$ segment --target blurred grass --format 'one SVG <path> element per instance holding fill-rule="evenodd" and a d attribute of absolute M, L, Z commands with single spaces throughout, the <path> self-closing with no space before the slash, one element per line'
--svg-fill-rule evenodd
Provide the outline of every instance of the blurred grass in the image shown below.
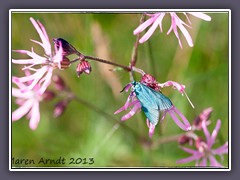
<path fill-rule="evenodd" d="M 177 142 L 172 142 L 161 145 L 156 149 L 151 149 L 149 145 L 161 137 L 159 136 L 160 126 L 162 126 L 162 137 L 183 133 L 167 115 L 163 123 L 158 125 L 152 139 L 148 139 L 148 130 L 141 112 L 123 123 L 133 130 L 120 126 L 113 131 L 113 127 L 118 121 L 108 119 L 100 114 L 75 101 L 71 102 L 62 117 L 56 119 L 52 118 L 53 106 L 59 99 L 53 101 L 41 104 L 41 120 L 36 131 L 29 130 L 28 121 L 25 117 L 12 124 L 12 157 L 32 159 L 49 158 L 56 159 L 61 156 L 67 159 L 74 158 L 85 158 L 94 157 L 95 163 L 89 167 L 176 167 L 176 160 L 190 156 L 178 148 Z M 211 131 L 215 127 L 216 119 L 222 119 L 222 126 L 216 147 L 228 140 L 228 99 L 228 53 L 228 13 L 208 13 L 212 18 L 211 22 L 202 21 L 198 22 L 192 21 L 192 29 L 188 29 L 191 35 L 195 33 L 194 48 L 189 47 L 182 36 L 183 48 L 179 50 L 179 46 L 176 38 L 173 33 L 166 35 L 169 25 L 168 20 L 163 20 L 163 34 L 159 34 L 158 29 L 149 40 L 149 43 L 140 44 L 138 56 L 137 67 L 141 68 L 148 73 L 155 73 L 157 80 L 161 83 L 167 81 L 169 77 L 174 77 L 172 80 L 186 85 L 186 91 L 195 106 L 195 110 L 191 108 L 185 97 L 171 88 L 164 88 L 162 92 L 169 97 L 177 108 L 183 112 L 190 122 L 205 108 L 213 107 L 213 112 L 211 117 L 212 123 L 209 127 Z M 124 65 L 129 65 L 133 46 L 136 38 L 133 34 L 133 30 L 138 26 L 140 15 L 136 14 L 72 13 L 12 13 L 12 49 L 24 49 L 29 50 L 33 46 L 37 52 L 42 53 L 42 49 L 32 43 L 30 39 L 40 40 L 37 33 L 29 20 L 30 16 L 40 20 L 45 27 L 50 38 L 62 37 L 84 54 L 95 56 L 94 41 L 91 32 L 91 26 L 93 22 L 98 22 L 101 26 L 103 32 L 109 39 L 108 49 L 110 54 L 111 60 Z M 81 98 L 88 101 L 112 116 L 117 109 L 124 104 L 128 94 L 123 92 L 120 99 L 116 99 L 111 89 L 101 76 L 96 62 L 91 61 L 93 71 L 89 76 L 83 75 L 78 79 L 75 70 L 75 64 L 65 71 L 55 71 L 60 74 L 74 93 Z M 121 72 L 113 72 L 119 79 L 123 86 L 129 82 L 129 73 Z M 20 66 L 12 65 L 12 75 L 23 76 Z M 17 59 L 23 57 L 16 53 L 12 53 L 12 58 Z M 186 164 L 179 165 L 177 167 L 194 166 L 194 162 Z M 106 141 L 107 135 L 111 131 L 115 132 Z M 228 166 L 227 155 L 224 160 L 223 165 Z M 72 166 L 68 164 L 62 165 L 50 165 L 45 166 Z M 179 52 L 182 58 L 174 60 Z M 16 105 L 12 103 L 12 110 L 17 109 Z M 114 116 L 120 121 L 121 114 Z M 194 32 L 194 27 L 199 25 L 199 29 Z M 79 164 L 74 166 L 88 166 Z M 137 80 L 141 78 L 137 74 Z M 35 164 L 34 166 L 44 166 Z"/>

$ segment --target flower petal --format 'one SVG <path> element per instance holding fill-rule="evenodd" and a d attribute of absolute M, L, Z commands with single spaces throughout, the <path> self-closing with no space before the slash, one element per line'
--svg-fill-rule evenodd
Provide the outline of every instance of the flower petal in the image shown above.
<path fill-rule="evenodd" d="M 35 130 L 37 127 L 40 120 L 39 104 L 39 102 L 37 101 L 35 101 L 32 107 L 31 112 L 31 118 L 29 124 L 30 128 L 33 130 Z"/>
<path fill-rule="evenodd" d="M 218 119 L 215 127 L 212 133 L 211 138 L 211 142 L 210 146 L 212 146 L 216 139 L 216 137 L 218 133 L 221 126 L 221 120 Z"/>
<path fill-rule="evenodd" d="M 12 121 L 14 121 L 18 120 L 24 116 L 31 108 L 33 104 L 33 100 L 29 99 L 31 100 L 27 100 L 25 103 L 12 113 Z"/>
<path fill-rule="evenodd" d="M 46 54 L 50 56 L 51 56 L 51 45 L 49 41 L 49 39 L 46 33 L 45 29 L 42 24 L 38 21 L 38 24 L 31 16 L 30 20 L 37 31 L 43 43 L 43 46 Z"/>
<path fill-rule="evenodd" d="M 201 155 L 192 155 L 192 156 L 178 160 L 178 161 L 175 162 L 178 164 L 187 163 L 195 160 L 199 160 L 201 157 Z"/>
<path fill-rule="evenodd" d="M 223 167 L 215 158 L 215 157 L 211 155 L 212 156 L 209 156 L 210 163 L 212 167 Z"/>
<path fill-rule="evenodd" d="M 130 112 L 125 115 L 120 119 L 123 121 L 124 121 L 132 117 L 137 111 L 137 110 L 141 108 L 141 105 L 139 101 L 138 103 L 136 103 L 132 109 L 131 108 Z"/>
<path fill-rule="evenodd" d="M 225 143 L 225 144 L 221 146 L 214 150 L 212 150 L 213 154 L 219 154 L 217 155 L 227 154 L 228 152 L 228 142 Z"/>
<path fill-rule="evenodd" d="M 199 12 L 187 12 L 187 13 L 192 15 L 198 18 L 202 19 L 206 21 L 211 21 L 211 17 L 203 13 Z"/>
<path fill-rule="evenodd" d="M 157 18 L 151 27 L 139 41 L 141 43 L 142 43 L 148 40 L 154 32 L 156 29 L 158 25 L 162 20 L 162 18 Z"/>

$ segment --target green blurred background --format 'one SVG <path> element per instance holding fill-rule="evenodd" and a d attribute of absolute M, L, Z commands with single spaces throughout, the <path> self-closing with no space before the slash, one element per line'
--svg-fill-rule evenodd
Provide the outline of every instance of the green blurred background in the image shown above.
<path fill-rule="evenodd" d="M 69 69 L 63 71 L 57 70 L 53 72 L 62 76 L 66 83 L 77 96 L 99 108 L 103 113 L 97 112 L 96 108 L 90 108 L 73 100 L 68 106 L 63 115 L 57 119 L 52 116 L 54 105 L 62 98 L 56 98 L 50 102 L 42 102 L 40 106 L 41 119 L 37 129 L 33 131 L 29 128 L 28 121 L 25 117 L 16 122 L 12 123 L 12 156 L 16 159 L 33 159 L 37 162 L 41 158 L 51 159 L 66 158 L 67 164 L 58 165 L 46 164 L 25 165 L 32 166 L 109 167 L 179 167 L 194 166 L 195 162 L 177 165 L 176 160 L 190 156 L 181 150 L 176 140 L 161 144 L 161 139 L 184 133 L 173 121 L 168 114 L 163 123 L 157 125 L 153 137 L 149 138 L 144 114 L 141 112 L 119 125 L 120 119 L 125 112 L 116 115 L 112 114 L 125 103 L 128 93 L 119 93 L 129 81 L 129 74 L 124 71 L 109 71 L 109 66 L 103 66 L 91 60 L 92 71 L 90 75 L 82 74 L 79 79 L 76 74 L 76 64 L 71 65 Z M 202 21 L 190 15 L 192 28 L 187 28 L 193 39 L 194 47 L 189 47 L 181 33 L 179 32 L 183 45 L 181 49 L 173 32 L 166 36 L 170 23 L 170 17 L 166 16 L 163 21 L 163 33 L 159 34 L 159 28 L 148 41 L 139 45 L 137 67 L 148 73 L 153 74 L 160 83 L 170 80 L 186 85 L 186 92 L 195 106 L 195 110 L 191 107 L 186 98 L 170 87 L 162 89 L 163 93 L 171 99 L 173 103 L 187 118 L 191 122 L 204 109 L 211 106 L 214 110 L 210 119 L 213 123 L 209 126 L 210 132 L 214 128 L 217 119 L 222 119 L 222 125 L 218 138 L 214 147 L 218 147 L 228 140 L 229 107 L 228 87 L 229 62 L 228 13 L 207 13 L 213 19 L 209 22 Z M 40 20 L 45 27 L 50 38 L 60 37 L 65 39 L 81 52 L 86 55 L 95 56 L 125 65 L 129 65 L 133 48 L 136 38 L 133 34 L 133 30 L 139 25 L 140 14 L 101 13 L 20 13 L 13 12 L 11 22 L 12 50 L 21 49 L 30 50 L 32 46 L 36 52 L 42 53 L 42 49 L 29 39 L 41 40 L 30 21 L 30 17 Z M 95 163 L 91 165 L 75 164 L 68 164 L 70 158 L 89 158 L 94 157 Z M 12 64 L 12 76 L 23 76 L 22 66 Z M 17 59 L 25 56 L 12 52 L 12 58 Z M 226 155 L 223 162 L 223 166 L 228 167 L 228 156 Z M 17 106 L 12 97 L 12 110 L 16 110 Z M 136 79 L 140 80 L 140 76 L 136 73 Z M 15 167 L 24 165 L 11 164 Z M 48 89 L 54 89 L 51 85 Z M 199 135 L 204 135 L 199 131 Z M 107 116 L 102 113 L 111 115 Z"/>

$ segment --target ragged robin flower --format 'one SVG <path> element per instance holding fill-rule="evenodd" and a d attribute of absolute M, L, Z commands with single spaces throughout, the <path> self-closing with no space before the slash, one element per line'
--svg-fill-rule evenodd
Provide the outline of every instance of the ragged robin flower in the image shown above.
<path fill-rule="evenodd" d="M 180 46 L 182 49 L 182 44 L 179 36 L 178 29 L 179 28 L 183 34 L 187 41 L 190 47 L 194 46 L 193 45 L 192 39 L 185 26 L 191 28 L 191 26 L 182 21 L 177 14 L 178 13 L 172 12 L 167 12 L 169 13 L 163 12 L 158 12 L 160 13 L 149 14 L 145 14 L 150 17 L 150 18 L 140 25 L 133 31 L 134 35 L 138 34 L 144 31 L 147 27 L 151 26 L 145 34 L 139 41 L 139 43 L 143 43 L 149 39 L 152 35 L 158 26 L 159 26 L 160 30 L 160 32 L 163 32 L 162 23 L 162 21 L 166 14 L 169 14 L 171 17 L 171 25 L 167 33 L 168 35 L 172 30 L 178 40 Z M 185 15 L 189 23 L 191 24 L 191 23 L 188 17 L 188 14 L 190 14 L 198 18 L 202 19 L 206 21 L 210 21 L 211 19 L 211 17 L 203 13 L 197 12 L 184 12 L 183 14 Z"/>
<path fill-rule="evenodd" d="M 221 126 L 221 120 L 218 120 L 212 134 L 210 134 L 207 128 L 206 120 L 202 122 L 202 128 L 204 132 L 206 138 L 205 142 L 203 139 L 199 138 L 196 140 L 196 150 L 185 147 L 181 147 L 181 149 L 190 154 L 191 154 L 191 156 L 183 159 L 178 160 L 177 163 L 187 163 L 192 161 L 196 161 L 196 166 L 207 167 L 205 166 L 218 167 L 223 167 L 221 163 L 220 164 L 214 156 L 219 155 L 223 160 L 223 154 L 227 154 L 228 152 L 228 142 L 227 142 L 223 145 L 213 150 L 213 146 L 215 143 L 217 135 Z"/>
<path fill-rule="evenodd" d="M 22 90 L 23 93 L 24 92 L 30 91 L 37 85 L 41 87 L 37 90 L 40 95 L 43 94 L 51 82 L 52 75 L 54 69 L 59 68 L 57 69 L 62 69 L 62 64 L 60 64 L 64 61 L 64 67 L 66 67 L 66 63 L 67 59 L 64 59 L 63 58 L 63 51 L 61 43 L 59 44 L 58 45 L 58 49 L 55 45 L 55 51 L 52 51 L 50 42 L 46 31 L 44 27 L 40 22 L 41 21 L 36 21 L 32 18 L 30 18 L 30 20 L 38 33 L 42 42 L 41 42 L 34 40 L 30 40 L 38 44 L 44 48 L 45 54 L 41 56 L 35 53 L 33 49 L 33 47 L 31 51 L 25 50 L 14 50 L 14 52 L 18 52 L 19 53 L 28 55 L 31 59 L 19 59 L 17 60 L 13 59 L 12 62 L 16 64 L 21 64 L 26 66 L 22 69 L 25 70 L 29 70 L 34 72 L 35 73 L 30 75 L 18 78 L 19 77 L 13 77 L 13 82 L 18 83 L 25 83 L 30 84 Z M 27 82 L 31 82 L 31 84 L 27 83 Z"/>
<path fill-rule="evenodd" d="M 25 115 L 27 115 L 27 117 L 30 121 L 29 122 L 29 127 L 33 130 L 35 130 L 37 127 L 40 120 L 40 115 L 39 104 L 43 99 L 44 96 L 42 96 L 37 93 L 40 87 L 38 85 L 34 86 L 34 88 L 24 93 L 22 93 L 22 89 L 27 89 L 25 88 L 29 85 L 28 84 L 20 82 L 17 82 L 13 81 L 13 83 L 17 85 L 18 88 L 13 87 L 12 90 L 12 96 L 15 97 L 16 97 L 16 104 L 20 105 L 19 106 L 12 114 L 12 120 L 13 122 L 18 120 L 22 118 Z M 29 71 L 25 71 L 26 75 L 26 76 L 30 76 Z"/>

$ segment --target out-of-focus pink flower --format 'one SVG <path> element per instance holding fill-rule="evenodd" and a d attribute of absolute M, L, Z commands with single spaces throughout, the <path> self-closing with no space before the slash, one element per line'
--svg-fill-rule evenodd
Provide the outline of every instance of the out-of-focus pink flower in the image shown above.
<path fill-rule="evenodd" d="M 12 121 L 16 121 L 20 119 L 25 115 L 27 115 L 27 118 L 30 119 L 29 125 L 32 130 L 35 130 L 37 127 L 40 120 L 39 103 L 41 100 L 42 102 L 43 97 L 38 94 L 37 92 L 40 87 L 37 85 L 32 89 L 24 93 L 22 93 L 22 89 L 26 89 L 27 87 L 26 83 L 12 81 L 19 87 L 17 88 L 12 87 L 12 96 L 16 97 L 16 104 L 20 105 L 19 106 L 19 108 L 15 110 L 12 114 Z"/>
<path fill-rule="evenodd" d="M 220 128 L 221 124 L 221 120 L 218 120 L 212 134 L 210 134 L 207 128 L 206 121 L 204 121 L 202 122 L 202 126 L 204 133 L 206 137 L 206 141 L 200 140 L 196 143 L 197 150 L 189 149 L 191 148 L 182 147 L 180 148 L 187 152 L 191 154 L 191 156 L 190 157 L 178 160 L 177 163 L 187 163 L 192 161 L 196 161 L 196 166 L 209 166 L 208 163 L 208 159 L 211 167 L 224 167 L 216 160 L 215 156 L 217 155 L 221 155 L 219 156 L 223 157 L 223 154 L 227 154 L 228 152 L 228 142 L 227 142 L 223 145 L 215 149 L 212 148 L 213 144 L 215 143 L 216 137 Z"/>
<path fill-rule="evenodd" d="M 13 77 L 13 82 L 18 83 L 25 83 L 30 82 L 32 83 L 21 90 L 24 92 L 30 91 L 38 84 L 40 87 L 38 91 L 39 95 L 43 94 L 51 82 L 51 80 L 52 74 L 54 69 L 57 68 L 61 69 L 61 64 L 63 57 L 63 50 L 61 45 L 61 43 L 57 49 L 55 46 L 55 52 L 52 51 L 48 36 L 44 27 L 39 21 L 35 21 L 33 18 L 29 18 L 38 33 L 42 42 L 37 41 L 35 40 L 31 40 L 34 42 L 42 46 L 45 52 L 45 55 L 41 56 L 35 53 L 32 47 L 32 51 L 22 50 L 14 50 L 14 51 L 22 54 L 26 54 L 30 57 L 32 58 L 28 59 L 17 59 L 19 60 L 12 59 L 12 63 L 26 65 L 23 69 L 24 70 L 30 70 L 35 72 L 34 74 L 27 76 L 19 78 L 17 77 Z M 35 66 L 40 66 L 40 68 L 36 70 Z"/>
<path fill-rule="evenodd" d="M 132 90 L 129 95 L 125 104 L 121 108 L 117 110 L 114 114 L 117 114 L 123 111 L 123 110 L 127 110 L 129 108 L 131 109 L 128 113 L 123 116 L 122 116 L 121 120 L 124 121 L 130 118 L 137 112 L 141 111 L 142 107 L 141 103 L 138 99 L 134 90 Z M 184 115 L 173 105 L 170 108 L 163 110 L 163 115 L 161 119 L 161 122 L 165 117 L 168 112 L 169 114 L 177 125 L 182 129 L 186 131 L 190 130 L 191 129 L 191 125 L 190 124 Z M 146 122 L 149 129 L 149 135 L 151 138 L 153 134 L 155 129 L 156 124 L 152 124 L 149 120 L 150 119 L 146 119 Z M 127 92 L 132 86 L 132 83 L 130 83 L 123 89 Z M 148 77 L 150 76 L 146 76 L 149 78 L 143 78 L 142 80 L 150 80 L 152 79 Z M 152 85 L 152 83 L 148 81 L 146 82 L 150 83 L 147 85 Z M 181 120 L 180 121 L 178 117 L 180 117 Z M 155 77 L 154 79 L 154 83 L 155 81 Z"/>
<path fill-rule="evenodd" d="M 179 28 L 181 32 L 182 32 L 190 47 L 194 46 L 193 45 L 192 39 L 190 35 L 185 27 L 186 26 L 190 28 L 191 28 L 191 26 L 182 21 L 175 12 L 170 12 L 168 13 L 162 12 L 158 13 L 152 14 L 147 14 L 145 15 L 150 16 L 150 18 L 140 25 L 133 31 L 134 35 L 138 34 L 145 30 L 145 29 L 151 25 L 151 26 L 145 34 L 139 41 L 139 43 L 143 43 L 149 39 L 152 35 L 158 26 L 159 26 L 161 32 L 163 31 L 162 28 L 162 21 L 164 17 L 166 14 L 170 14 L 171 18 L 171 25 L 167 33 L 168 34 L 172 31 L 173 31 L 178 40 L 180 46 L 182 49 L 182 45 L 178 32 L 178 28 Z M 182 13 L 187 17 L 188 22 L 191 24 L 191 23 L 188 17 L 187 13 L 192 15 L 198 18 L 202 19 L 206 21 L 210 21 L 211 19 L 211 17 L 203 13 L 197 12 L 184 12 L 186 13 Z"/>

